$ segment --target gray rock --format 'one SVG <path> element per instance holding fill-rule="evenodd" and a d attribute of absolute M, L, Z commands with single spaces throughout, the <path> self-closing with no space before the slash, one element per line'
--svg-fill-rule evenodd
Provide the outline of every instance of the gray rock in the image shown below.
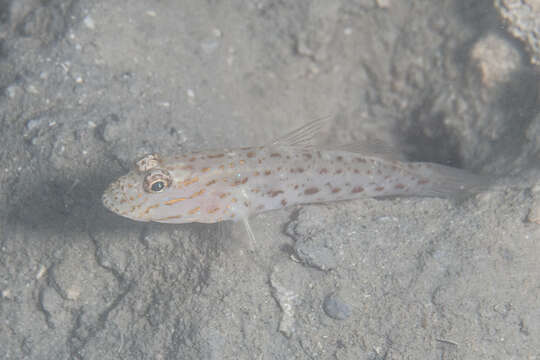
<path fill-rule="evenodd" d="M 530 59 L 533 64 L 540 65 L 540 2 L 537 0 L 494 0 L 494 4 L 495 8 L 499 13 L 501 17 L 506 23 L 506 29 L 510 34 L 524 43 L 530 55 Z"/>
<path fill-rule="evenodd" d="M 337 320 L 345 320 L 351 316 L 351 311 L 350 306 L 341 299 L 335 292 L 326 296 L 323 303 L 323 308 L 326 314 L 330 317 Z"/>

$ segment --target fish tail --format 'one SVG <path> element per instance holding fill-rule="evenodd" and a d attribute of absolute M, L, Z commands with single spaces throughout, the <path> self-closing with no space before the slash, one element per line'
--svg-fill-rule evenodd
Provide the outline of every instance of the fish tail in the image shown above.
<path fill-rule="evenodd" d="M 475 174 L 465 170 L 442 165 L 433 163 L 416 162 L 411 164 L 415 169 L 414 171 L 420 178 L 417 186 L 418 196 L 453 198 L 465 198 L 475 194 L 486 190 L 491 185 L 492 181 L 488 176 L 484 175 Z"/>

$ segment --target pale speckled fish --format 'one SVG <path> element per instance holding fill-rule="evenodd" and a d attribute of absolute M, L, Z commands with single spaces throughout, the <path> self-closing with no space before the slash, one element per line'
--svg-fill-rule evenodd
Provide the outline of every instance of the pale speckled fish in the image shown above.
<path fill-rule="evenodd" d="M 311 141 L 323 124 L 323 120 L 318 120 L 292 132 L 266 146 L 252 147 L 218 151 L 206 151 L 173 156 L 148 155 L 136 163 L 135 169 L 112 183 L 102 196 L 104 205 L 117 214 L 139 221 L 150 221 L 168 223 L 212 223 L 230 219 L 244 220 L 249 233 L 248 217 L 253 214 L 297 204 L 328 202 L 366 197 L 409 196 L 431 196 L 444 197 L 476 191 L 485 185 L 484 178 L 462 170 L 432 163 L 404 162 L 392 159 L 378 144 L 354 144 L 329 148 L 322 148 L 311 145 Z"/>

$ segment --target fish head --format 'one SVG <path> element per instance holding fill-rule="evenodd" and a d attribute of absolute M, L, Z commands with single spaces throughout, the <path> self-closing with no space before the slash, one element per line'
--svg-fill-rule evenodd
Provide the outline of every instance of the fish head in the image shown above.
<path fill-rule="evenodd" d="M 135 169 L 111 183 L 103 194 L 102 199 L 104 206 L 116 214 L 138 221 L 174 222 L 178 223 L 193 222 L 187 217 L 183 218 L 183 213 L 187 213 L 194 208 L 194 201 L 186 201 L 181 205 L 179 199 L 188 200 L 191 189 L 181 185 L 190 177 L 190 172 L 183 170 L 171 170 L 156 154 L 146 156 L 135 163 Z M 163 221 L 165 220 L 176 220 L 174 221 Z"/>

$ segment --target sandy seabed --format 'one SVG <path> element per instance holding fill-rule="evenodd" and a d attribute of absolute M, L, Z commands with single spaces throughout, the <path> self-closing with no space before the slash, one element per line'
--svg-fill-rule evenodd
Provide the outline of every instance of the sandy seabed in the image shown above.
<path fill-rule="evenodd" d="M 504 1 L 351 0 L 333 1 L 143 1 L 9 0 L 0 2 L 0 358 L 9 359 L 540 359 L 540 190 L 539 175 L 540 133 L 538 56 L 533 29 L 523 26 L 523 10 Z M 322 140 L 329 143 L 349 143 L 376 136 L 400 149 L 411 160 L 436 162 L 490 175 L 495 183 L 487 191 L 464 200 L 415 198 L 379 200 L 373 199 L 294 207 L 255 216 L 251 222 L 257 241 L 254 251 L 249 248 L 241 225 L 169 225 L 132 222 L 109 212 L 101 205 L 101 194 L 109 183 L 127 171 L 139 156 L 152 152 L 167 154 L 205 149 L 264 144 L 276 136 L 323 115 L 335 119 Z"/>

